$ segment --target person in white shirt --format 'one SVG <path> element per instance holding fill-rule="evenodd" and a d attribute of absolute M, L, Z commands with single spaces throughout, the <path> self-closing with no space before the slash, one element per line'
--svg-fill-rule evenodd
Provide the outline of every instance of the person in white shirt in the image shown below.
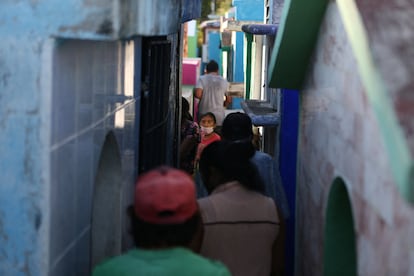
<path fill-rule="evenodd" d="M 221 126 L 225 116 L 225 107 L 231 103 L 231 97 L 227 93 L 229 86 L 228 81 L 219 75 L 219 67 L 217 61 L 211 60 L 206 66 L 206 73 L 199 78 L 195 88 L 194 94 L 195 98 L 199 99 L 198 110 L 198 114 L 204 114 L 208 112 L 212 112 L 216 118 L 216 131 L 220 134 Z"/>

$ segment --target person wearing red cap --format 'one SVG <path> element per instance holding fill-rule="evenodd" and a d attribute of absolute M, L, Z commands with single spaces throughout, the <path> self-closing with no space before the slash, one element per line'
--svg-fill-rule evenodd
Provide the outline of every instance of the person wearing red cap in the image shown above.
<path fill-rule="evenodd" d="M 132 233 L 137 247 L 122 255 L 110 259 L 98 265 L 93 272 L 93 276 L 162 275 L 179 275 L 186 276 L 221 275 L 226 276 L 230 275 L 228 269 L 221 263 L 204 258 L 194 252 L 199 250 L 202 234 L 202 224 L 196 197 L 195 185 L 191 177 L 186 173 L 180 170 L 163 166 L 154 169 L 140 176 L 136 184 L 134 205 L 129 209 L 132 225 Z"/>

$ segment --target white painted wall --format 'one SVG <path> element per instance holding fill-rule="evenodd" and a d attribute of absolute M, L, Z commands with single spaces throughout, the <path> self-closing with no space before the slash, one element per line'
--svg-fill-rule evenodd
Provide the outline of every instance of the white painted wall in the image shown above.
<path fill-rule="evenodd" d="M 355 225 L 357 251 L 358 275 L 414 275 L 412 260 L 414 248 L 414 210 L 398 193 L 391 171 L 388 157 L 373 108 L 369 103 L 359 75 L 355 59 L 341 21 L 336 2 L 330 2 L 320 31 L 320 35 L 307 77 L 304 88 L 300 93 L 300 131 L 298 147 L 297 218 L 297 275 L 323 275 L 323 243 L 325 216 L 328 196 L 332 182 L 338 176 L 344 179 L 350 196 Z"/>

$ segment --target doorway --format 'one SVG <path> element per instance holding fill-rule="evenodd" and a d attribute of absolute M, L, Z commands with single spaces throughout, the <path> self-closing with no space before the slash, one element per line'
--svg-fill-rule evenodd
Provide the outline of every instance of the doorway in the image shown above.
<path fill-rule="evenodd" d="M 171 70 L 170 66 L 171 58 L 171 42 L 165 37 L 151 37 L 143 40 L 142 77 L 140 117 L 140 130 L 139 173 L 145 172 L 157 166 L 164 164 L 167 158 L 167 151 L 170 150 L 167 143 L 169 126 L 172 115 L 169 104 L 170 96 L 170 86 Z"/>

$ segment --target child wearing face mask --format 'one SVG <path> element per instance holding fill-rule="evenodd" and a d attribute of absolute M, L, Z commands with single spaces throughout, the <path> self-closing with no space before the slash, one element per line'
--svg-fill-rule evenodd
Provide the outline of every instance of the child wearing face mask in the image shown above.
<path fill-rule="evenodd" d="M 216 127 L 216 119 L 214 114 L 210 112 L 208 112 L 200 116 L 199 122 L 200 128 L 201 140 L 198 146 L 196 157 L 196 161 L 197 163 L 199 159 L 204 148 L 211 143 L 215 141 L 221 140 L 221 136 L 214 132 L 214 128 Z"/>
<path fill-rule="evenodd" d="M 200 116 L 199 120 L 200 132 L 200 141 L 198 145 L 197 150 L 195 161 L 196 167 L 195 176 L 196 190 L 197 194 L 197 198 L 202 198 L 208 195 L 207 191 L 204 186 L 199 173 L 198 166 L 198 162 L 200 158 L 202 152 L 206 146 L 216 141 L 221 140 L 221 136 L 214 132 L 214 128 L 216 127 L 216 118 L 214 114 L 210 112 L 208 112 Z"/>

